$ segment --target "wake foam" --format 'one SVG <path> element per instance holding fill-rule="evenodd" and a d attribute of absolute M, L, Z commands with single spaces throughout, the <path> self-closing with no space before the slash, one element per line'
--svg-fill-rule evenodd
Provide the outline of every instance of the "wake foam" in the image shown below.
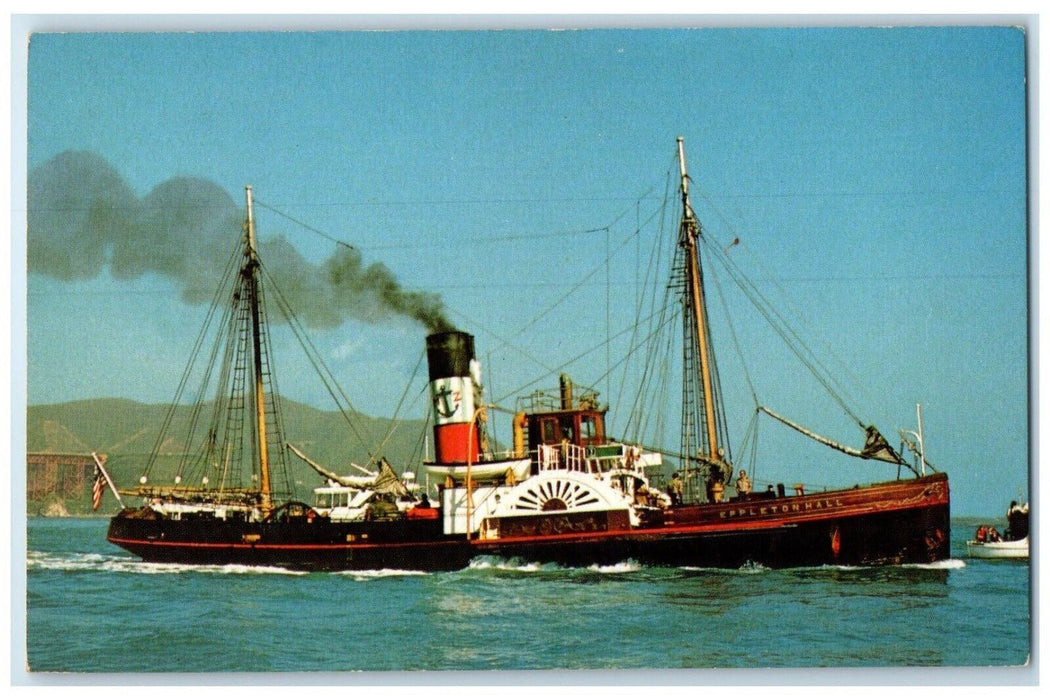
<path fill-rule="evenodd" d="M 27 570 L 94 571 L 117 573 L 158 574 L 176 574 L 191 572 L 225 575 L 288 575 L 299 576 L 308 573 L 272 566 L 256 566 L 231 564 L 221 565 L 199 565 L 146 562 L 138 559 L 94 553 L 64 553 L 60 554 L 29 551 L 27 555 Z"/>
<path fill-rule="evenodd" d="M 529 562 L 518 558 L 506 558 L 491 556 L 481 556 L 471 560 L 467 570 L 482 571 L 486 570 L 509 571 L 523 573 L 584 571 L 605 574 L 620 574 L 637 572 L 645 567 L 631 560 L 608 565 L 600 565 L 594 564 L 584 567 L 571 567 L 550 563 Z"/>

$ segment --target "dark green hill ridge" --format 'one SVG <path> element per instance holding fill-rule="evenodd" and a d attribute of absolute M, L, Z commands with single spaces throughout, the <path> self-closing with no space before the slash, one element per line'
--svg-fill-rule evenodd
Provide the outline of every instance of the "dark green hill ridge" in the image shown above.
<path fill-rule="evenodd" d="M 137 483 L 148 456 L 152 452 L 169 406 L 161 404 L 145 404 L 123 399 L 96 399 L 54 404 L 28 406 L 26 421 L 27 451 L 31 453 L 105 453 L 108 457 L 108 470 L 120 488 L 128 488 Z M 351 415 L 356 433 L 341 413 L 322 410 L 284 398 L 281 403 L 285 438 L 320 464 L 340 474 L 356 473 L 349 463 L 366 464 L 371 450 L 383 440 L 392 425 L 392 420 L 356 413 Z M 380 453 L 399 471 L 420 472 L 420 446 L 425 425 L 421 419 L 400 422 Z M 27 513 L 33 515 L 46 511 L 86 514 L 90 512 L 90 495 L 88 489 L 74 501 L 50 497 L 27 504 Z M 185 451 L 184 440 L 192 406 L 178 406 L 168 433 L 171 437 L 162 445 L 160 453 L 174 455 Z M 310 490 L 320 483 L 320 476 L 291 454 L 289 462 L 298 497 L 310 500 Z M 99 513 L 112 513 L 116 506 L 116 500 L 108 492 Z M 163 464 L 158 463 L 155 473 L 158 477 Z"/>

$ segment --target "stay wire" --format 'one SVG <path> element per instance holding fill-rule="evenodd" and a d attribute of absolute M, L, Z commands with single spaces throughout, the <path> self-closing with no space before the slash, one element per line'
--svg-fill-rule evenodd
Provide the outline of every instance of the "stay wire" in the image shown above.
<path fill-rule="evenodd" d="M 385 447 L 401 424 L 400 413 L 410 389 L 414 384 L 426 353 L 425 348 L 420 354 L 411 376 L 404 389 L 394 411 L 393 415 L 390 420 L 390 427 L 386 434 L 375 447 L 375 451 L 376 455 L 380 455 Z M 422 390 L 417 395 L 417 399 L 429 388 L 424 386 Z"/>
<path fill-rule="evenodd" d="M 327 233 L 289 215 L 284 213 L 273 207 L 255 198 L 254 203 L 259 206 L 268 210 L 279 216 L 299 225 L 305 229 L 322 237 L 338 245 L 356 251 L 355 247 Z"/>
<path fill-rule="evenodd" d="M 832 375 L 826 366 L 820 362 L 801 336 L 768 299 L 719 246 L 710 235 L 710 233 L 700 237 L 706 248 L 723 266 L 735 283 L 803 365 L 839 405 L 843 411 L 863 428 L 864 424 L 848 405 L 833 384 Z"/>
<path fill-rule="evenodd" d="M 380 250 L 419 249 L 420 245 L 418 241 L 409 243 L 359 247 L 348 243 L 330 234 L 284 212 L 262 201 L 255 199 L 254 203 L 283 218 L 296 224 L 304 229 L 340 246 L 354 250 L 367 250 L 371 251 Z M 604 226 L 592 228 L 534 234 L 512 234 L 488 237 L 471 241 L 475 245 L 481 243 L 495 243 L 518 240 L 536 240 L 550 238 L 562 238 L 568 236 L 577 236 L 603 232 L 608 230 L 624 217 L 629 210 L 625 210 L 610 223 Z M 445 243 L 435 243 L 436 247 L 445 247 Z"/>
<path fill-rule="evenodd" d="M 306 332 L 290 304 L 264 266 L 260 262 L 260 267 L 266 275 L 277 298 L 279 306 L 293 333 L 303 349 L 309 361 L 317 373 L 322 383 L 355 436 L 369 453 L 369 465 L 375 461 L 375 455 L 371 448 L 374 443 L 371 436 L 366 437 L 362 435 L 356 421 L 351 418 L 350 412 L 357 413 L 348 397 L 324 361 L 316 347 Z"/>
<path fill-rule="evenodd" d="M 586 274 L 564 294 L 509 336 L 513 338 L 518 337 L 549 314 L 573 295 L 594 276 L 606 268 L 612 253 L 607 251 L 606 258 Z M 593 229 L 594 232 L 607 231 L 624 217 L 631 210 L 626 210 L 618 215 L 612 222 L 603 227 Z M 638 228 L 618 243 L 613 252 L 618 252 L 632 239 Z M 497 351 L 506 345 L 508 341 L 504 341 L 503 345 L 498 346 L 492 352 Z M 658 212 L 654 212 L 647 221 L 651 220 Z"/>
<path fill-rule="evenodd" d="M 716 270 L 712 267 L 708 272 L 709 277 L 714 283 L 715 289 L 726 320 L 726 324 L 735 350 L 743 368 L 744 378 L 756 408 L 760 405 L 748 366 L 747 360 L 743 352 L 729 308 L 725 293 Z"/>
<path fill-rule="evenodd" d="M 519 347 L 509 338 L 503 336 L 489 329 L 457 310 L 449 308 L 449 312 L 496 339 L 500 344 L 488 352 L 491 354 L 505 348 L 512 349 L 545 370 L 546 374 L 527 383 L 523 388 L 534 385 L 543 379 L 560 371 Z M 570 297 L 577 291 L 592 277 L 604 268 L 604 262 L 589 272 L 570 289 L 566 294 L 513 334 L 511 337 L 519 335 L 547 315 Z M 616 250 L 624 247 L 641 228 L 640 225 L 633 233 L 620 242 Z M 497 403 L 501 402 L 515 395 L 521 388 L 503 396 Z M 606 227 L 591 229 L 592 232 L 604 231 Z M 656 214 L 655 212 L 645 222 L 651 221 Z M 588 354 L 597 348 L 592 348 L 583 354 Z M 622 213 L 613 223 L 622 218 Z M 612 337 L 622 336 L 622 332 Z"/>
<path fill-rule="evenodd" d="M 670 190 L 670 180 L 669 175 L 665 180 L 665 190 L 660 209 L 660 223 L 655 227 L 659 235 L 653 236 L 653 243 L 650 248 L 648 262 L 642 283 L 641 288 L 636 295 L 635 316 L 635 330 L 628 344 L 629 348 L 633 349 L 637 341 L 637 329 L 641 321 L 646 299 L 650 299 L 651 303 L 655 303 L 656 293 L 655 287 L 650 295 L 650 275 L 655 284 L 657 270 L 662 260 L 661 254 L 664 249 L 661 232 L 664 231 Z M 625 364 L 621 378 L 621 387 L 626 387 L 629 365 Z M 642 226 L 640 221 L 636 224 L 635 238 L 639 239 Z M 630 413 L 627 420 L 630 424 Z"/>
<path fill-rule="evenodd" d="M 648 361 L 642 365 L 642 373 L 625 430 L 629 435 L 632 424 L 637 423 L 636 434 L 641 437 L 647 434 L 651 420 L 655 422 L 652 434 L 655 442 L 663 429 L 665 412 L 656 408 L 658 397 L 663 395 L 669 384 L 669 356 L 674 343 L 673 333 L 665 331 L 661 336 L 648 341 L 647 345 L 655 350 L 644 354 Z M 657 227 L 658 235 L 654 237 L 646 279 L 645 290 L 649 289 L 649 271 L 653 274 L 652 292 L 639 297 L 635 318 L 640 319 L 645 296 L 649 298 L 650 311 L 649 320 L 651 332 L 654 320 L 660 311 L 657 327 L 667 329 L 681 311 L 673 304 L 673 284 L 664 284 L 662 296 L 655 285 L 664 264 L 665 240 L 673 240 L 672 235 L 677 235 L 677 225 L 673 234 L 667 233 L 669 228 L 668 215 L 673 197 L 677 191 L 677 152 L 670 160 L 665 173 L 664 193 L 660 209 L 660 222 Z M 650 386 L 659 381 L 659 390 L 653 391 Z M 648 406 L 643 402 L 648 395 L 649 399 Z M 673 259 L 672 255 L 672 271 L 663 274 L 673 274 Z M 669 312 L 672 318 L 667 318 Z"/>
<path fill-rule="evenodd" d="M 563 368 L 571 365 L 589 355 L 602 349 L 605 345 L 603 341 L 564 362 L 560 368 L 548 368 L 548 374 L 537 377 L 498 398 L 494 402 L 499 404 L 514 396 L 518 395 L 523 391 L 557 373 Z M 636 324 L 631 324 L 612 336 L 613 340 L 632 331 Z M 616 369 L 627 360 L 626 356 L 608 370 L 610 372 Z M 592 384 L 597 384 L 606 378 L 606 372 L 599 376 Z M 661 330 L 659 326 L 650 337 Z"/>
<path fill-rule="evenodd" d="M 864 424 L 848 405 L 843 396 L 847 389 L 834 379 L 834 374 L 818 357 L 794 327 L 758 287 L 727 254 L 726 250 L 713 240 L 703 239 L 710 251 L 715 256 L 755 307 L 803 364 L 847 414 L 863 428 Z M 822 346 L 857 386 L 864 387 L 862 383 L 826 342 Z M 708 197 L 701 193 L 702 197 L 723 222 L 732 230 L 726 218 Z M 767 272 L 767 276 L 785 299 L 790 301 L 790 297 L 773 275 Z M 804 321 L 804 316 L 794 304 L 788 304 L 799 319 Z M 755 257 L 760 267 L 762 262 Z M 739 242 L 740 238 L 736 237 L 735 241 Z"/>
<path fill-rule="evenodd" d="M 181 377 L 174 396 L 163 421 L 154 446 L 147 461 L 143 476 L 149 476 L 155 464 L 161 446 L 169 434 L 176 410 L 189 381 L 198 356 L 203 346 L 218 311 L 226 306 L 222 302 L 223 297 L 228 293 L 229 286 L 225 283 L 231 276 L 240 252 L 239 243 L 229 258 L 221 278 L 222 282 L 217 287 L 203 324 L 191 350 L 190 359 L 185 368 Z M 199 398 L 195 405 L 195 410 L 200 411 Z"/>

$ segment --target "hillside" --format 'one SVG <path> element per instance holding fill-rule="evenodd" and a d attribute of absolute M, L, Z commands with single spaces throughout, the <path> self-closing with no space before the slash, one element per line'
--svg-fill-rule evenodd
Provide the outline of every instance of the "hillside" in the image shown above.
<path fill-rule="evenodd" d="M 169 406 L 144 404 L 122 399 L 98 399 L 28 407 L 26 428 L 27 451 L 31 453 L 104 453 L 108 456 L 107 469 L 120 487 L 130 487 L 137 482 L 148 455 L 152 452 Z M 365 464 L 369 459 L 369 450 L 386 436 L 392 425 L 391 420 L 359 414 L 352 415 L 356 433 L 340 413 L 323 411 L 289 400 L 282 400 L 285 438 L 307 453 L 312 459 L 338 473 L 353 473 L 350 463 Z M 401 421 L 381 452 L 398 471 L 419 471 L 424 421 Z M 53 497 L 27 503 L 27 514 L 37 514 L 45 510 L 81 514 L 90 512 L 90 494 L 87 488 L 77 501 L 56 503 Z M 190 419 L 191 406 L 179 406 L 176 411 L 167 439 L 161 447 L 160 453 L 172 455 L 185 451 L 187 446 L 180 442 Z M 321 478 L 296 457 L 290 455 L 289 462 L 299 498 L 309 499 L 311 489 Z M 107 493 L 100 512 L 112 512 L 116 501 Z M 158 462 L 155 479 L 161 478 L 162 463 Z"/>

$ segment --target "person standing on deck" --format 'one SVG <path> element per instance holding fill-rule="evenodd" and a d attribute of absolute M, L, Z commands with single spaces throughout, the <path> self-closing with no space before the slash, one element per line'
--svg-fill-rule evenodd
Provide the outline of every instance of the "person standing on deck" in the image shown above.
<path fill-rule="evenodd" d="M 737 480 L 736 481 L 736 488 L 739 496 L 746 498 L 751 492 L 752 486 L 750 480 L 747 475 L 745 470 L 741 469 Z"/>
<path fill-rule="evenodd" d="M 683 504 L 684 484 L 679 473 L 675 472 L 670 483 L 670 494 L 672 506 L 677 506 Z"/>

